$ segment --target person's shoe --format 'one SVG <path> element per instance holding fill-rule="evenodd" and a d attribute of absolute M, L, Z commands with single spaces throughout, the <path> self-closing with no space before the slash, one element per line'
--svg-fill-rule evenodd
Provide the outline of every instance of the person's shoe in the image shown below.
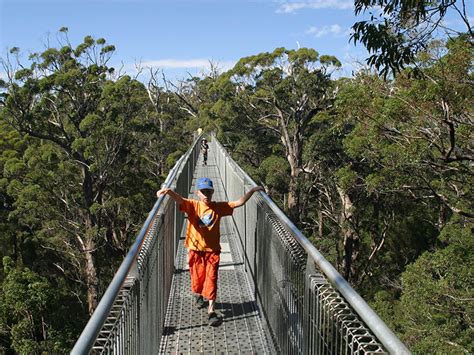
<path fill-rule="evenodd" d="M 209 326 L 217 326 L 219 324 L 220 320 L 220 319 L 215 312 L 213 312 L 208 315 L 209 322 Z"/>
<path fill-rule="evenodd" d="M 195 303 L 198 309 L 202 309 L 203 308 L 205 304 L 204 299 L 202 296 L 203 295 L 195 295 Z"/>

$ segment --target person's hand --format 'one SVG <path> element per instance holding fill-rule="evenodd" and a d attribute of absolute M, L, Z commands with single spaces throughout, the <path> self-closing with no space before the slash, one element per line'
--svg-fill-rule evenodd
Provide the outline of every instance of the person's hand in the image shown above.
<path fill-rule="evenodd" d="M 156 194 L 158 198 L 163 195 L 165 195 L 172 189 L 168 188 L 162 188 L 164 189 L 160 189 L 159 192 L 158 190 Z"/>
<path fill-rule="evenodd" d="M 255 186 L 257 187 L 253 187 L 252 190 L 254 192 L 262 191 L 265 192 L 265 189 L 261 186 Z"/>

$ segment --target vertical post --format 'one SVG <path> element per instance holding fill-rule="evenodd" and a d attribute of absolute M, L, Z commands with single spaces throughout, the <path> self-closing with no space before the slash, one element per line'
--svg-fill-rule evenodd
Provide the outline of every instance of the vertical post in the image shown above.
<path fill-rule="evenodd" d="M 173 242 L 174 264 L 175 269 L 179 268 L 178 267 L 178 262 L 176 256 L 177 255 L 179 232 L 178 233 L 177 213 L 180 213 L 177 209 L 176 203 L 173 203 L 173 236 L 172 234 Z"/>
<path fill-rule="evenodd" d="M 243 212 L 244 218 L 244 269 L 246 272 L 248 271 L 246 259 L 248 260 L 247 254 L 248 250 L 247 245 L 247 203 L 246 205 L 245 203 Z M 244 194 L 245 192 L 245 183 L 244 185 Z"/>
<path fill-rule="evenodd" d="M 312 276 L 316 274 L 316 270 L 313 259 L 308 255 L 307 260 L 305 274 L 305 278 L 303 308 L 302 330 L 303 348 L 303 353 L 306 354 L 310 353 L 312 339 L 311 338 L 311 321 L 310 317 L 311 309 L 310 305 L 311 291 L 311 282 Z"/>
<path fill-rule="evenodd" d="M 224 185 L 225 185 L 224 188 L 226 192 L 227 190 L 227 158 L 224 153 L 224 156 Z"/>

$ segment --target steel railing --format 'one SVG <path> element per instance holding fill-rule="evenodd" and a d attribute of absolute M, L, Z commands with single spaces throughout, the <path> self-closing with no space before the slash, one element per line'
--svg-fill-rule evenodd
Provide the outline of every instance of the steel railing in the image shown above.
<path fill-rule="evenodd" d="M 376 314 L 265 193 L 258 193 L 243 207 L 235 210 L 233 217 L 239 240 L 239 246 L 245 258 L 245 267 L 251 277 L 253 290 L 257 298 L 276 349 L 284 354 L 339 354 L 378 353 L 409 354 L 410 352 Z M 154 206 L 136 240 L 72 351 L 73 354 L 100 353 L 129 354 L 149 354 L 158 352 L 160 344 L 158 334 L 162 334 L 179 236 L 184 224 L 184 216 L 168 198 L 160 198 Z M 235 200 L 256 184 L 233 160 L 217 140 L 213 139 L 210 149 L 216 160 L 219 173 L 229 200 Z M 199 146 L 196 139 L 193 146 L 177 163 L 168 176 L 164 186 L 173 186 L 182 196 L 187 196 L 193 181 L 193 175 L 199 153 Z"/>
<path fill-rule="evenodd" d="M 355 354 L 363 353 L 380 354 L 386 353 L 397 354 L 411 354 L 405 346 L 358 294 L 263 191 L 241 208 L 234 211 L 234 219 L 247 269 L 253 281 L 253 288 L 266 319 L 267 324 L 277 349 L 284 354 Z M 211 146 L 229 201 L 236 199 L 256 184 L 234 161 L 217 140 L 213 139 Z"/>
<path fill-rule="evenodd" d="M 72 354 L 106 353 L 123 354 L 150 354 L 158 352 L 161 338 L 156 335 L 162 333 L 168 303 L 178 241 L 184 222 L 184 215 L 178 211 L 174 202 L 167 197 L 160 197 L 155 204 L 131 248 L 114 277 L 93 314 L 73 348 Z M 193 176 L 199 153 L 199 136 L 190 149 L 178 161 L 168 175 L 163 187 L 172 187 L 183 196 L 188 196 L 192 184 Z"/>

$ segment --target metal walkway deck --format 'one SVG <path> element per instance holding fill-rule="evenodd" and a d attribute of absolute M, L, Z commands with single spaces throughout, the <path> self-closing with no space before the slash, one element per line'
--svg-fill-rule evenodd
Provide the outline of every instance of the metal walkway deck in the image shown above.
<path fill-rule="evenodd" d="M 172 286 L 165 323 L 165 329 L 161 342 L 160 353 L 176 353 L 180 354 L 193 353 L 275 353 L 269 335 L 265 328 L 264 321 L 250 286 L 250 282 L 244 267 L 243 257 L 239 251 L 238 242 L 232 218 L 226 217 L 221 220 L 221 243 L 222 247 L 218 281 L 218 294 L 216 304 L 216 311 L 223 317 L 222 322 L 218 327 L 208 327 L 207 307 L 203 309 L 197 309 L 191 292 L 189 271 L 187 263 L 187 250 L 183 247 L 185 228 L 183 228 L 177 258 L 177 268 L 173 276 Z M 217 170 L 212 150 L 209 155 L 208 166 L 202 166 L 202 156 L 194 173 L 193 181 L 200 177 L 208 177 L 212 179 L 215 187 L 214 200 L 219 201 L 228 200 Z M 198 199 L 193 193 L 188 197 Z"/>

